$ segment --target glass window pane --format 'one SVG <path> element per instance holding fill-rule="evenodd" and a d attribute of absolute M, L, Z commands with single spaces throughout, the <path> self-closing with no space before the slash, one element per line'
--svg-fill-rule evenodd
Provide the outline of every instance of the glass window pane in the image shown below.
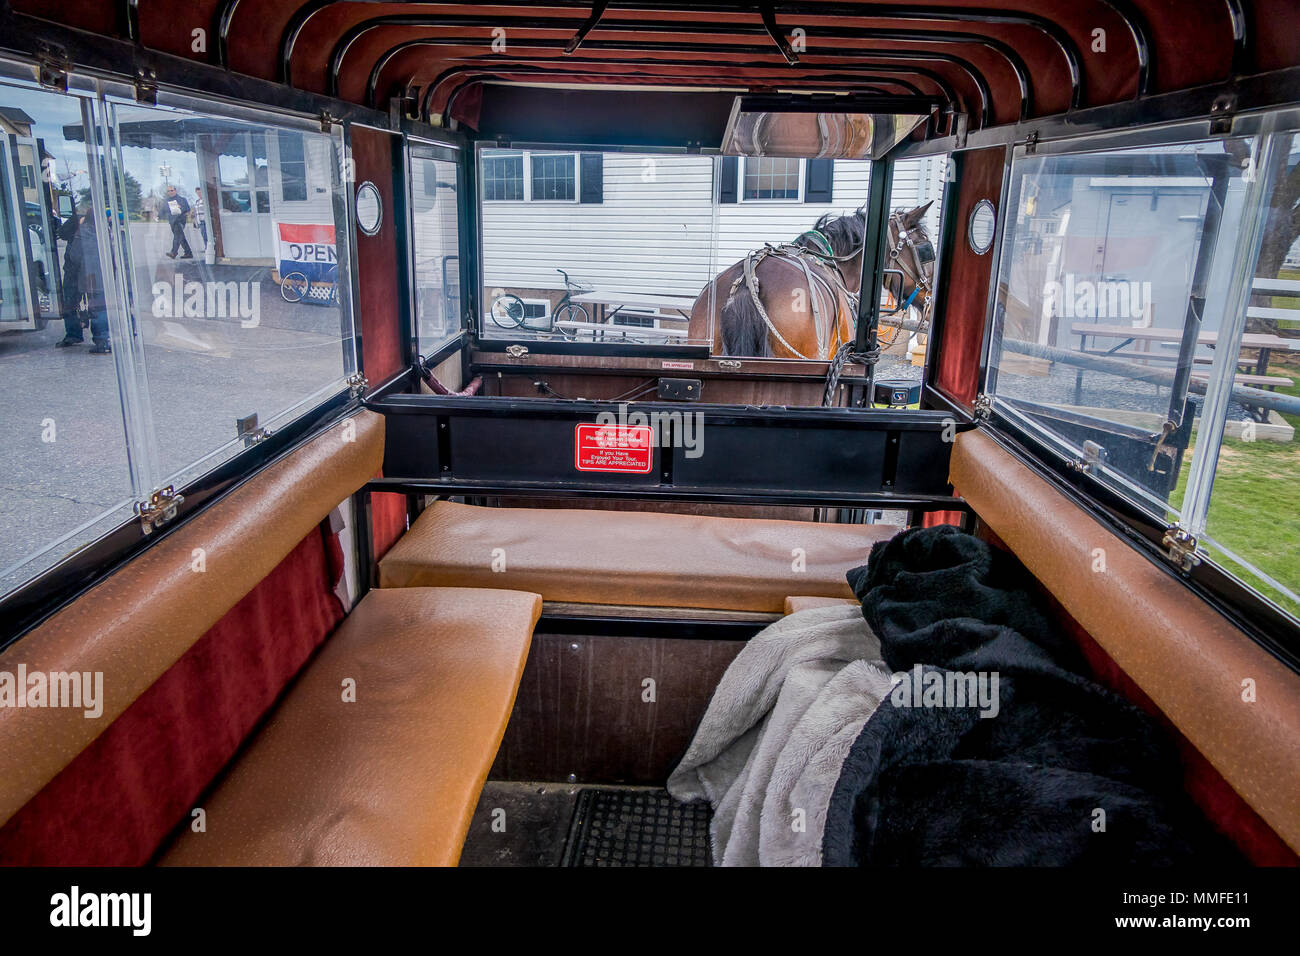
<path fill-rule="evenodd" d="M 891 191 L 887 206 L 890 213 L 911 224 L 906 234 L 912 245 L 900 245 L 899 259 L 886 263 L 887 273 L 881 295 L 882 316 L 878 328 L 878 340 L 883 352 L 875 372 L 877 384 L 897 384 L 911 388 L 922 381 L 929 338 L 928 330 L 933 311 L 928 292 L 936 288 L 938 263 L 937 259 L 944 187 L 947 182 L 948 156 L 898 160 L 894 165 Z M 901 279 L 901 299 L 910 304 L 901 312 L 895 312 Z M 928 284 L 917 286 L 918 275 Z"/>
<path fill-rule="evenodd" d="M 346 238 L 344 186 L 339 182 L 339 142 L 332 136 L 314 131 L 295 131 L 285 141 L 274 128 L 181 109 L 115 104 L 109 109 L 122 160 L 122 182 L 138 182 L 142 207 L 124 223 L 131 280 L 129 294 L 142 334 L 156 444 L 160 484 L 185 483 L 247 447 L 242 431 L 254 417 L 258 426 L 274 427 L 335 392 L 353 368 L 351 311 L 346 307 L 349 262 L 336 236 Z M 329 188 L 307 194 L 306 201 L 285 201 L 284 165 L 268 160 L 268 141 L 276 147 L 288 141 L 293 157 L 301 146 L 301 169 L 290 159 L 291 186 L 306 179 Z M 201 220 L 195 213 L 199 199 L 207 213 Z"/>
<path fill-rule="evenodd" d="M 6 437 L 4 493 L 0 498 L 0 593 L 14 588 L 130 517 L 134 496 L 122 408 L 116 336 L 110 333 L 108 298 L 114 284 L 111 260 L 101 255 L 101 241 L 111 234 L 104 194 L 93 180 L 103 161 L 84 132 L 91 105 L 78 97 L 4 84 L 0 88 L 0 334 L 0 370 L 10 390 L 0 410 L 0 428 Z M 139 209 L 138 184 L 127 183 L 127 201 Z M 20 166 L 42 173 L 20 178 Z"/>
<path fill-rule="evenodd" d="M 530 158 L 532 198 L 535 201 L 552 200 L 573 201 L 576 195 L 575 172 L 575 156 L 571 154 L 554 155 L 542 154 L 533 154 Z"/>
<path fill-rule="evenodd" d="M 990 379 L 999 406 L 1022 419 L 1098 479 L 1139 502 L 1160 519 L 1175 520 L 1181 512 L 1190 449 L 1194 447 L 1204 387 L 1220 328 L 1234 238 L 1241 226 L 1242 153 L 1250 144 L 1236 140 L 1146 147 L 1087 154 L 1027 156 L 1016 159 L 1005 210 Z"/>
<path fill-rule="evenodd" d="M 411 203 L 418 348 L 421 354 L 429 355 L 459 331 L 461 326 L 461 309 L 458 216 L 458 171 L 455 162 L 412 155 L 410 161 Z"/>
<path fill-rule="evenodd" d="M 512 201 L 499 201 L 504 192 L 485 188 L 481 207 L 483 264 L 481 334 L 487 337 L 582 342 L 629 342 L 669 346 L 711 340 L 708 322 L 693 334 L 689 329 L 692 306 L 715 273 L 716 216 L 712 157 L 612 153 L 531 154 L 531 203 L 517 190 Z M 504 183 L 503 175 L 522 170 L 522 157 L 485 149 L 480 153 L 485 186 Z M 623 308 L 657 309 L 662 317 L 654 329 L 645 330 L 613 321 Z M 580 185 L 581 201 L 545 201 L 573 199 Z"/>
<path fill-rule="evenodd" d="M 483 199 L 487 201 L 524 201 L 523 153 L 494 150 L 485 150 L 482 155 L 482 167 Z"/>
<path fill-rule="evenodd" d="M 1259 185 L 1260 252 L 1249 264 L 1250 285 L 1242 331 L 1235 339 L 1234 383 L 1223 413 L 1224 427 L 1200 543 L 1210 557 L 1295 616 L 1300 618 L 1300 511 L 1295 494 L 1300 487 L 1300 400 L 1300 278 L 1300 222 L 1293 211 L 1300 189 L 1300 136 L 1290 131 L 1274 135 L 1270 157 L 1262 159 L 1257 140 L 1253 161 L 1271 165 Z M 1233 358 L 1227 343 L 1221 343 L 1226 362 Z M 1278 399 L 1291 404 L 1278 407 Z"/>
<path fill-rule="evenodd" d="M 744 199 L 782 199 L 797 200 L 799 196 L 800 160 L 796 158 L 748 158 L 744 159 Z"/>

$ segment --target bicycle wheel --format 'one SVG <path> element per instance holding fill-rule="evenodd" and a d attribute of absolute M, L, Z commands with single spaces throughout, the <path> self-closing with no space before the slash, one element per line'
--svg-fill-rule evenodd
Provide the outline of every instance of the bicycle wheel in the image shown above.
<path fill-rule="evenodd" d="M 577 339 L 580 329 L 567 329 L 557 326 L 560 321 L 589 323 L 589 315 L 583 306 L 573 303 L 569 303 L 556 311 L 553 316 L 553 327 L 568 339 Z"/>
<path fill-rule="evenodd" d="M 511 294 L 504 294 L 493 301 L 489 310 L 490 317 L 495 324 L 504 329 L 510 329 L 522 327 L 525 319 L 525 304 L 519 297 Z"/>
<path fill-rule="evenodd" d="M 308 294 L 310 283 L 306 276 L 300 272 L 294 272 L 281 277 L 280 292 L 285 301 L 292 303 L 300 302 Z"/>

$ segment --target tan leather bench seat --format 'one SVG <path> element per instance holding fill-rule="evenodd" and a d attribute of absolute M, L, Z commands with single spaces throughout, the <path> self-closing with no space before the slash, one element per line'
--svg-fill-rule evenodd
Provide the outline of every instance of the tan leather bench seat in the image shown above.
<path fill-rule="evenodd" d="M 160 861 L 167 865 L 455 865 L 480 793 L 510 715 L 541 604 L 538 595 L 497 589 L 409 588 L 369 592 L 306 668 L 266 724 L 205 801 L 206 833 L 185 832 Z M 344 702 L 345 681 L 355 681 L 355 703 Z"/>
<path fill-rule="evenodd" d="M 858 525 L 635 512 L 568 509 L 489 508 L 439 501 L 425 512 L 379 563 L 381 588 L 424 586 L 506 587 L 539 593 L 549 602 L 721 609 L 781 613 L 789 593 L 852 599 L 844 572 L 867 561 L 872 545 L 900 530 L 890 525 Z"/>
<path fill-rule="evenodd" d="M 833 598 L 803 595 L 789 596 L 785 599 L 784 613 L 789 614 L 810 609 L 837 606 L 860 606 L 860 602 L 855 599 Z"/>

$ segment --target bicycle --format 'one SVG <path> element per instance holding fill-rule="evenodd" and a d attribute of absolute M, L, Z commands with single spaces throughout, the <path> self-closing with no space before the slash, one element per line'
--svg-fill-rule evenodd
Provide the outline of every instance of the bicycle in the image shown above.
<path fill-rule="evenodd" d="M 296 303 L 306 300 L 323 304 L 339 305 L 337 274 L 337 266 L 332 266 L 326 273 L 324 278 L 313 283 L 303 272 L 295 271 L 282 276 L 280 286 L 281 297 L 287 302 Z M 328 291 L 313 293 L 313 288 L 319 289 L 328 285 Z"/>
<path fill-rule="evenodd" d="M 548 335 L 558 331 L 568 339 L 576 338 L 577 330 L 557 329 L 557 322 L 568 321 L 589 322 L 589 314 L 582 305 L 571 301 L 574 293 L 591 292 L 591 288 L 584 287 L 572 280 L 564 270 L 557 269 L 564 279 L 565 292 L 556 307 L 544 318 L 547 323 L 543 326 L 529 325 L 524 301 L 514 294 L 504 293 L 493 300 L 488 312 L 494 324 L 504 329 L 519 328 Z"/>

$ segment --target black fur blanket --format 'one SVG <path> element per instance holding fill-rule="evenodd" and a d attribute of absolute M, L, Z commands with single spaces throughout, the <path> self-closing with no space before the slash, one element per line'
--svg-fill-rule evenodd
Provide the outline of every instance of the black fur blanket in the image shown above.
<path fill-rule="evenodd" d="M 1165 865 L 1186 862 L 1223 862 L 1231 856 L 1185 798 L 1177 756 L 1158 726 L 1138 709 L 1084 677 L 1083 660 L 1070 640 L 1055 632 L 1008 562 L 979 539 L 947 526 L 909 531 L 874 546 L 868 564 L 847 575 L 899 684 L 866 724 L 843 767 L 831 799 L 823 843 L 824 865 Z"/>

